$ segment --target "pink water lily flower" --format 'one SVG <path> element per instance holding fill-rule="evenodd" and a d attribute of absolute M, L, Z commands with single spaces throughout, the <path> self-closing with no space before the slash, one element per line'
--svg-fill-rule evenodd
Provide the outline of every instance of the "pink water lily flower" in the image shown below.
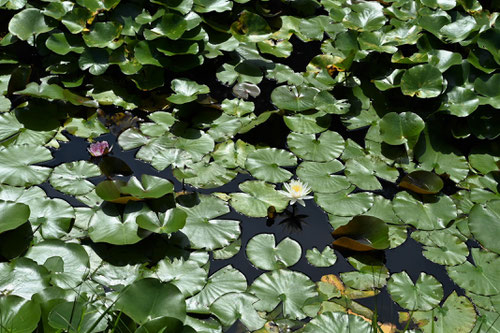
<path fill-rule="evenodd" d="M 92 143 L 88 149 L 89 153 L 94 157 L 99 157 L 107 154 L 111 151 L 112 147 L 110 149 L 109 144 L 107 141 L 100 141 L 102 142 L 98 142 Z"/>

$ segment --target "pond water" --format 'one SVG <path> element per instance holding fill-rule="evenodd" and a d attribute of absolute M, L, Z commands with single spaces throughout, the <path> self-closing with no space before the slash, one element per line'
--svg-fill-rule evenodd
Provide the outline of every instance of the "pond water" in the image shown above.
<path fill-rule="evenodd" d="M 220 218 L 239 220 L 242 228 L 241 239 L 242 247 L 238 254 L 227 260 L 215 260 L 211 258 L 209 275 L 229 264 L 241 271 L 245 276 L 249 284 L 265 271 L 255 268 L 247 258 L 244 250 L 248 241 L 254 236 L 261 233 L 274 233 L 277 243 L 286 237 L 290 237 L 300 243 L 303 251 L 301 259 L 289 269 L 304 273 L 314 281 L 319 281 L 323 275 L 354 271 L 354 269 L 340 252 L 336 250 L 337 260 L 333 266 L 326 268 L 320 268 L 310 265 L 305 256 L 305 251 L 314 247 L 321 249 L 331 244 L 334 240 L 331 234 L 333 230 L 324 211 L 317 206 L 314 200 L 308 200 L 305 207 L 296 205 L 295 216 L 302 216 L 299 222 L 283 222 L 284 217 L 277 217 L 273 224 L 265 218 L 250 218 L 233 211 Z M 385 250 L 385 265 L 391 273 L 406 271 L 415 282 L 421 272 L 431 274 L 442 283 L 445 298 L 455 290 L 460 296 L 465 293 L 449 277 L 444 266 L 436 264 L 426 259 L 422 254 L 422 246 L 409 236 L 398 248 Z M 138 149 L 123 151 L 116 141 L 116 137 L 112 134 L 101 135 L 98 140 L 107 140 L 113 147 L 111 155 L 120 159 L 128 164 L 136 177 L 146 174 L 167 178 L 174 183 L 175 191 L 183 190 L 183 186 L 172 174 L 170 168 L 160 172 L 150 165 L 134 158 Z M 118 265 L 138 261 L 147 260 L 136 255 L 136 250 L 147 252 L 152 251 L 156 240 L 149 237 L 133 246 L 118 246 L 88 243 L 101 255 L 105 256 L 108 261 Z M 66 134 L 70 141 L 66 143 L 61 143 L 61 147 L 53 152 L 54 159 L 41 165 L 54 166 L 68 162 L 89 159 L 88 142 L 84 139 Z M 398 323 L 398 311 L 405 311 L 391 300 L 385 286 L 377 296 L 355 300 L 361 304 L 377 311 L 379 321 L 395 323 L 402 328 Z M 223 186 L 212 190 L 195 189 L 186 184 L 184 190 L 201 193 L 224 192 L 237 192 L 239 183 L 253 178 L 249 175 L 239 174 L 234 180 Z M 47 182 L 41 185 L 50 197 L 62 198 L 74 206 L 84 206 L 78 200 L 55 190 Z M 238 322 L 227 332 L 236 333 L 240 330 Z M 103 176 L 92 180 L 96 184 L 103 180 Z M 469 247 L 477 247 L 476 243 L 468 242 Z"/>

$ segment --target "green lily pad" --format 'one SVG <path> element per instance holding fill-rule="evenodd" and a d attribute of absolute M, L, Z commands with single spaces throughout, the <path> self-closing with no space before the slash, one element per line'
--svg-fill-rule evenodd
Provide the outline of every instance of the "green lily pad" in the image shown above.
<path fill-rule="evenodd" d="M 476 313 L 473 304 L 464 296 L 458 296 L 455 290 L 453 291 L 441 307 L 438 307 L 431 311 L 417 311 L 413 313 L 413 319 L 422 331 L 424 333 L 438 332 L 449 333 L 455 332 L 460 333 L 464 333 L 471 332 L 476 321 Z"/>
<path fill-rule="evenodd" d="M 492 251 L 500 253 L 500 247 L 498 244 L 498 235 L 500 235 L 500 222 L 499 218 L 500 210 L 500 200 L 493 200 L 482 204 L 477 204 L 471 209 L 468 221 L 470 230 L 474 236 L 483 246 Z"/>
<path fill-rule="evenodd" d="M 159 279 L 163 282 L 168 282 L 176 286 L 182 293 L 186 297 L 194 295 L 203 289 L 207 281 L 207 271 L 201 267 L 199 263 L 191 259 L 185 260 L 181 258 L 171 260 L 167 259 L 161 260 L 158 264 L 153 276 Z"/>
<path fill-rule="evenodd" d="M 155 279 L 149 278 L 136 281 L 126 289 L 120 293 L 120 297 L 116 300 L 115 308 L 122 311 L 136 322 L 142 324 L 157 318 L 166 316 L 175 318 L 184 321 L 186 314 L 186 303 L 182 294 L 177 287 L 168 283 L 163 283 Z"/>
<path fill-rule="evenodd" d="M 229 259 L 233 257 L 237 254 L 238 254 L 241 249 L 241 239 L 237 239 L 237 240 L 233 242 L 227 246 L 223 248 L 213 251 L 213 258 L 217 260 L 220 260 Z"/>
<path fill-rule="evenodd" d="M 151 30 L 145 30 L 144 33 L 146 39 L 152 39 L 164 36 L 172 40 L 176 40 L 180 38 L 188 28 L 188 24 L 185 18 L 181 15 L 171 12 L 163 15 L 159 21 L 155 24 Z"/>
<path fill-rule="evenodd" d="M 304 333 L 328 333 L 332 332 L 345 333 L 349 333 L 354 331 L 359 332 L 368 332 L 372 329 L 371 325 L 360 317 L 339 312 L 329 312 L 329 311 L 321 314 L 305 325 L 304 329 Z"/>
<path fill-rule="evenodd" d="M 351 9 L 352 11 L 344 17 L 343 23 L 347 28 L 356 30 L 361 31 L 374 31 L 379 29 L 383 27 L 387 19 L 384 14 L 382 5 L 379 4 L 379 3 L 368 2 L 351 5 Z"/>
<path fill-rule="evenodd" d="M 298 113 L 291 115 L 284 116 L 283 119 L 287 127 L 294 132 L 298 133 L 309 134 L 314 134 L 322 132 L 328 129 L 331 123 L 332 117 L 324 111 L 306 111 L 304 112 Z"/>
<path fill-rule="evenodd" d="M 28 8 L 21 11 L 16 14 L 10 19 L 8 28 L 10 33 L 25 41 L 34 36 L 46 32 L 51 31 L 55 26 L 54 21 L 50 18 L 43 15 L 42 11 L 36 8 Z"/>
<path fill-rule="evenodd" d="M 88 233 L 90 238 L 95 242 L 104 242 L 117 245 L 135 244 L 142 239 L 145 235 L 140 235 L 136 221 L 138 216 L 148 211 L 142 203 L 128 203 L 125 207 L 122 215 L 118 207 L 114 204 L 104 204 L 105 206 L 95 212 L 90 219 Z"/>
<path fill-rule="evenodd" d="M 63 238 L 70 230 L 75 214 L 73 207 L 67 201 L 57 198 L 51 199 L 38 197 L 29 202 L 31 212 L 29 220 L 33 226 L 39 228 L 40 233 L 44 239 Z"/>
<path fill-rule="evenodd" d="M 155 213 L 151 211 L 145 214 L 138 216 L 136 221 L 139 226 L 144 229 L 149 230 L 156 233 L 163 233 L 167 234 L 175 232 L 181 229 L 185 226 L 187 215 L 184 211 L 178 208 L 172 208 L 164 212 Z"/>
<path fill-rule="evenodd" d="M 196 100 L 198 94 L 208 94 L 211 90 L 205 85 L 200 85 L 193 81 L 186 79 L 174 79 L 171 83 L 171 88 L 176 93 L 167 98 L 167 100 L 173 103 L 178 104 L 182 104 L 190 102 Z"/>
<path fill-rule="evenodd" d="M 82 34 L 83 39 L 88 47 L 105 48 L 110 47 L 115 38 L 119 37 L 122 27 L 116 22 L 109 21 L 107 22 L 97 22 L 92 24 L 88 32 Z"/>
<path fill-rule="evenodd" d="M 42 291 L 49 286 L 50 275 L 46 268 L 27 258 L 22 257 L 6 262 L 0 263 L 0 290 L 7 294 L 19 296 L 29 300 L 35 294 Z M 5 297 L 1 297 L 0 301 Z"/>
<path fill-rule="evenodd" d="M 237 117 L 241 117 L 249 113 L 253 112 L 255 107 L 253 102 L 250 102 L 244 101 L 240 99 L 226 99 L 222 101 L 221 105 L 221 109 L 226 113 Z"/>
<path fill-rule="evenodd" d="M 457 217 L 457 210 L 453 201 L 450 197 L 441 195 L 437 196 L 425 197 L 421 201 L 416 199 L 415 196 L 405 192 L 399 192 L 395 197 L 393 201 L 393 207 L 395 212 L 402 221 L 407 224 L 411 224 L 421 230 L 445 229 L 449 222 Z"/>
<path fill-rule="evenodd" d="M 130 178 L 126 185 L 120 188 L 121 193 L 128 194 L 140 199 L 149 198 L 159 198 L 169 193 L 172 193 L 174 188 L 173 184 L 169 181 L 163 178 L 158 177 L 145 174 L 141 176 L 141 182 L 134 176 Z"/>
<path fill-rule="evenodd" d="M 239 237 L 241 232 L 239 221 L 235 220 L 221 219 L 216 218 L 229 212 L 229 208 L 224 201 L 213 196 L 204 196 L 199 197 L 199 203 L 191 208 L 183 207 L 187 214 L 186 224 L 181 230 L 189 239 L 192 248 L 212 250 L 224 247 L 228 245 Z"/>
<path fill-rule="evenodd" d="M 313 248 L 306 251 L 306 258 L 310 264 L 316 267 L 329 267 L 335 264 L 337 257 L 333 249 L 327 246 L 320 252 L 317 248 Z"/>
<path fill-rule="evenodd" d="M 439 96 L 442 92 L 443 88 L 443 77 L 439 69 L 431 65 L 427 64 L 425 65 L 418 65 L 411 68 L 404 73 L 401 79 L 401 89 L 403 94 L 423 98 L 430 98 Z"/>
<path fill-rule="evenodd" d="M 212 303 L 221 296 L 232 292 L 239 293 L 245 292 L 247 289 L 247 282 L 245 277 L 241 272 L 229 265 L 228 265 L 220 269 L 210 276 L 207 282 L 201 291 L 194 296 L 186 300 L 188 311 L 193 311 L 205 313 L 209 313 L 209 308 Z"/>
<path fill-rule="evenodd" d="M 33 332 L 37 326 L 41 316 L 41 312 L 40 305 L 34 301 L 27 300 L 15 295 L 5 295 L 0 298 L 0 321 L 2 324 L 2 328 L 12 333 L 16 333 Z"/>
<path fill-rule="evenodd" d="M 361 261 L 354 258 L 355 257 L 349 257 L 349 263 L 358 271 L 340 273 L 341 278 L 345 285 L 358 290 L 369 291 L 377 288 L 381 288 L 385 286 L 390 275 L 388 269 L 380 262 L 372 262 L 368 261 L 366 264 Z"/>
<path fill-rule="evenodd" d="M 233 180 L 237 173 L 235 170 L 228 169 L 216 162 L 205 162 L 209 159 L 205 159 L 199 162 L 189 164 L 189 166 L 182 169 L 177 167 L 173 171 L 174 176 L 178 179 L 197 188 L 214 188 L 219 187 Z"/>
<path fill-rule="evenodd" d="M 388 227 L 385 222 L 375 217 L 359 215 L 353 218 L 348 224 L 335 229 L 332 235 L 337 238 L 333 243 L 334 246 L 356 251 L 369 251 L 386 249 L 390 246 L 388 235 Z"/>
<path fill-rule="evenodd" d="M 248 155 L 245 167 L 252 175 L 258 179 L 274 183 L 283 182 L 287 181 L 292 177 L 292 173 L 282 168 L 283 167 L 292 167 L 296 165 L 297 161 L 295 156 L 285 150 L 273 148 L 264 148 L 262 149 L 258 149 Z"/>
<path fill-rule="evenodd" d="M 16 186 L 24 186 L 38 184 L 46 181 L 51 172 L 51 168 L 33 165 L 39 163 L 48 161 L 52 159 L 51 152 L 46 148 L 38 146 L 20 145 L 11 145 L 11 146 L 0 148 L 0 165 L 2 165 L 0 172 L 0 182 L 6 184 Z"/>
<path fill-rule="evenodd" d="M 62 33 L 54 33 L 47 39 L 45 43 L 48 49 L 56 53 L 61 55 L 65 55 L 71 52 L 74 52 L 80 54 L 84 51 L 84 47 L 83 43 L 80 39 L 68 34 Z"/>
<path fill-rule="evenodd" d="M 315 193 L 321 192 L 322 193 L 334 193 L 348 188 L 352 185 L 345 176 L 334 174 L 343 170 L 344 167 L 341 162 L 337 160 L 324 163 L 312 162 L 302 162 L 298 167 L 296 172 L 298 177 L 303 181 L 308 184 Z"/>
<path fill-rule="evenodd" d="M 307 299 L 317 296 L 315 285 L 305 274 L 284 269 L 278 270 L 262 274 L 253 282 L 248 291 L 258 297 L 259 301 L 254 304 L 254 309 L 262 311 L 272 311 L 278 304 L 282 302 L 283 310 L 283 315 L 291 319 L 301 319 L 307 317 L 301 308 L 305 305 Z"/>
<path fill-rule="evenodd" d="M 210 309 L 213 314 L 218 317 L 224 327 L 230 327 L 236 320 L 240 320 L 245 327 L 250 330 L 257 330 L 263 327 L 266 322 L 266 320 L 260 317 L 255 309 L 254 310 L 253 304 L 258 301 L 258 298 L 250 294 L 244 293 L 231 293 L 223 295 L 219 298 L 211 305 Z"/>
<path fill-rule="evenodd" d="M 246 248 L 246 255 L 253 265 L 260 269 L 269 270 L 274 270 L 289 267 L 297 263 L 301 256 L 302 252 L 301 246 L 295 241 L 287 237 L 278 244 L 277 245 L 273 234 L 258 234 L 248 241 Z"/>
<path fill-rule="evenodd" d="M 49 179 L 52 186 L 56 189 L 64 193 L 76 196 L 77 195 L 83 195 L 88 193 L 94 189 L 94 185 L 86 179 L 88 178 L 100 176 L 101 174 L 99 167 L 92 163 L 85 161 L 77 161 L 75 162 L 65 163 L 55 167 Z"/>
<path fill-rule="evenodd" d="M 98 308 L 90 304 L 83 304 L 80 300 L 79 302 L 73 301 L 63 301 L 53 306 L 47 317 L 48 322 L 51 327 L 54 328 L 65 330 L 69 333 L 78 333 L 76 332 L 91 330 L 92 327 L 95 327 L 94 330 L 105 329 L 107 322 L 101 318 Z"/>
<path fill-rule="evenodd" d="M 271 28 L 266 21 L 266 20 L 257 14 L 245 10 L 240 14 L 239 19 L 232 24 L 230 30 L 234 37 L 241 42 L 259 42 L 264 41 L 268 39 L 272 32 Z"/>
<path fill-rule="evenodd" d="M 0 200 L 0 233 L 10 230 L 15 229 L 20 226 L 24 224 L 28 220 L 30 213 L 30 209 L 28 205 L 21 203 L 17 203 L 6 201 Z"/>
<path fill-rule="evenodd" d="M 355 193 L 351 194 L 351 192 L 355 190 L 354 185 L 349 188 L 332 194 L 330 193 L 315 193 L 315 200 L 317 204 L 327 212 L 339 216 L 353 216 L 362 214 L 372 207 L 374 200 L 373 194 L 367 192 Z"/>
<path fill-rule="evenodd" d="M 416 114 L 411 112 L 403 112 L 398 114 L 394 112 L 389 112 L 380 120 L 380 135 L 383 141 L 389 144 L 394 145 L 407 144 L 412 149 L 418 140 L 419 136 L 425 125 L 424 121 Z"/>
<path fill-rule="evenodd" d="M 410 190 L 416 193 L 421 194 L 435 194 L 439 192 L 443 188 L 444 184 L 441 178 L 434 173 L 422 170 L 418 170 L 412 172 L 408 174 L 400 181 L 399 186 Z"/>
<path fill-rule="evenodd" d="M 432 276 L 422 272 L 417 280 L 414 284 L 406 272 L 394 273 L 388 281 L 387 288 L 393 300 L 397 302 L 401 307 L 411 310 L 422 310 L 424 311 L 431 310 L 439 305 L 443 297 L 443 291 L 441 283 Z"/>
<path fill-rule="evenodd" d="M 304 110 L 314 109 L 315 105 L 314 99 L 319 92 L 319 90 L 315 88 L 304 86 L 281 86 L 274 89 L 271 95 L 272 102 L 277 108 L 292 111 L 306 111 Z"/>
<path fill-rule="evenodd" d="M 441 231 L 416 231 L 411 234 L 412 238 L 413 238 L 424 245 L 422 254 L 431 261 L 441 265 L 454 266 L 465 262 L 469 253 L 468 247 L 463 240 L 447 231 L 450 229 L 445 229 Z"/>
<path fill-rule="evenodd" d="M 247 181 L 240 184 L 239 187 L 244 193 L 232 193 L 230 203 L 235 210 L 248 216 L 255 217 L 263 217 L 267 216 L 268 209 L 271 207 L 275 208 L 277 212 L 281 212 L 288 206 L 289 198 L 276 190 L 274 185 L 268 184 L 262 181 Z"/>
<path fill-rule="evenodd" d="M 458 86 L 455 87 L 446 94 L 446 99 L 442 105 L 442 109 L 447 110 L 452 114 L 459 117 L 465 117 L 469 115 L 475 111 L 478 107 L 480 103 L 479 99 L 472 89 Z"/>
<path fill-rule="evenodd" d="M 288 135 L 287 141 L 289 149 L 296 155 L 304 160 L 319 162 L 327 162 L 339 157 L 342 153 L 344 149 L 344 140 L 340 134 L 332 131 L 323 132 L 317 139 L 313 134 L 309 134 L 292 133 Z"/>

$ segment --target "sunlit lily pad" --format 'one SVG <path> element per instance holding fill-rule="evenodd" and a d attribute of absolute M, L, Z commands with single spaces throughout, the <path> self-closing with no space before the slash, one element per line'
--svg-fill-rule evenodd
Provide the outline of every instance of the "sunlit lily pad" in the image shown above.
<path fill-rule="evenodd" d="M 278 108 L 286 110 L 295 111 L 303 111 L 315 108 L 314 97 L 319 93 L 318 89 L 305 86 L 296 87 L 294 86 L 280 86 L 273 90 L 271 97 L 272 101 Z"/>
<path fill-rule="evenodd" d="M 260 300 L 253 305 L 258 310 L 271 311 L 281 302 L 283 302 L 283 314 L 287 317 L 293 319 L 300 319 L 305 317 L 304 313 L 301 309 L 305 304 L 307 299 L 318 295 L 315 289 L 315 285 L 307 276 L 302 273 L 282 269 L 262 274 L 258 277 L 249 288 L 249 292 L 258 297 Z"/>
<path fill-rule="evenodd" d="M 392 299 L 404 308 L 411 310 L 430 310 L 436 307 L 440 302 L 443 296 L 443 291 L 441 283 L 432 276 L 424 273 L 421 273 L 418 279 L 414 284 L 406 272 L 394 273 L 389 280 L 387 287 Z"/>
<path fill-rule="evenodd" d="M 310 264 L 316 267 L 329 267 L 335 264 L 337 260 L 337 256 L 336 256 L 333 248 L 326 246 L 321 253 L 317 248 L 313 248 L 306 251 L 306 258 Z"/>
<path fill-rule="evenodd" d="M 0 200 L 0 222 L 1 220 L 0 229 L 0 233 L 17 228 L 18 227 L 25 223 L 30 215 L 30 209 L 28 205 L 21 203 L 17 203 L 6 201 Z"/>
<path fill-rule="evenodd" d="M 422 130 L 424 129 L 425 125 L 424 121 L 416 114 L 411 112 L 404 112 L 399 114 L 392 112 L 385 115 L 380 122 L 380 134 L 383 141 L 392 145 L 407 144 L 411 148 L 415 145 Z"/>
<path fill-rule="evenodd" d="M 360 317 L 348 314 L 337 312 L 324 312 L 307 324 L 306 325 L 304 331 L 306 333 L 329 333 L 333 331 L 340 333 L 349 333 L 355 330 L 361 332 L 369 332 L 371 329 L 371 325 Z"/>
<path fill-rule="evenodd" d="M 430 98 L 439 96 L 442 92 L 443 86 L 443 78 L 441 72 L 434 66 L 426 64 L 427 65 L 418 65 L 411 68 L 404 73 L 401 79 L 401 89 L 403 94 L 423 98 Z"/>
<path fill-rule="evenodd" d="M 45 162 L 52 159 L 51 152 L 46 148 L 40 146 L 18 145 L 14 145 L 6 147 L 0 148 L 0 165 L 2 166 L 0 170 L 0 182 L 10 185 L 17 186 L 23 186 L 43 183 L 48 177 L 52 170 L 47 167 L 32 165 L 38 163 Z"/>
<path fill-rule="evenodd" d="M 266 322 L 266 320 L 260 317 L 252 305 L 260 299 L 250 294 L 244 293 L 230 293 L 224 295 L 219 298 L 211 305 L 210 309 L 221 321 L 224 327 L 231 326 L 236 320 L 240 320 L 249 330 L 256 330 L 262 327 Z"/>
<path fill-rule="evenodd" d="M 434 194 L 439 192 L 444 186 L 443 182 L 441 178 L 435 174 L 430 172 L 421 170 L 417 170 L 412 172 L 408 174 L 400 181 L 399 186 L 410 190 L 416 193 L 423 194 Z"/>
<path fill-rule="evenodd" d="M 266 148 L 262 149 L 259 149 L 249 154 L 247 158 L 246 165 L 247 170 L 256 178 L 262 180 L 275 183 L 284 182 L 290 179 L 292 175 L 292 173 L 281 167 L 291 167 L 296 165 L 297 161 L 294 155 L 284 150 L 273 148 Z"/>
<path fill-rule="evenodd" d="M 312 134 L 307 134 L 291 133 L 288 137 L 287 141 L 289 149 L 296 155 L 304 160 L 319 162 L 326 162 L 339 157 L 344 149 L 344 139 L 337 133 L 332 131 L 328 131 L 323 133 L 317 138 Z"/>
<path fill-rule="evenodd" d="M 355 187 L 351 186 L 350 188 L 332 194 L 320 193 L 315 193 L 315 200 L 319 206 L 329 213 L 340 216 L 353 216 L 362 214 L 372 207 L 374 199 L 372 194 L 367 192 L 353 193 Z"/>
<path fill-rule="evenodd" d="M 84 161 L 77 161 L 75 162 L 66 163 L 55 167 L 50 177 L 50 182 L 53 187 L 61 192 L 76 196 L 77 195 L 83 195 L 89 193 L 94 188 L 94 184 L 85 179 L 93 177 L 100 176 L 102 171 L 94 164 Z"/>
<path fill-rule="evenodd" d="M 298 177 L 303 181 L 309 185 L 314 192 L 329 193 L 334 193 L 348 188 L 352 185 L 345 176 L 335 174 L 343 170 L 344 166 L 337 159 L 326 163 L 310 162 L 302 162 L 298 167 L 296 172 Z"/>
<path fill-rule="evenodd" d="M 39 265 L 34 261 L 30 259 L 21 257 L 8 262 L 0 263 L 0 289 L 5 293 L 22 297 L 28 300 L 35 294 L 50 286 L 49 285 L 50 277 L 48 270 L 44 267 Z"/>
<path fill-rule="evenodd" d="M 298 262 L 302 253 L 302 249 L 298 242 L 287 237 L 277 244 L 276 243 L 275 238 L 273 234 L 258 234 L 248 241 L 246 248 L 246 253 L 249 260 L 258 268 L 266 270 L 274 270 L 291 266 Z"/>
<path fill-rule="evenodd" d="M 388 231 L 388 227 L 385 222 L 377 218 L 370 216 L 359 215 L 353 218 L 348 224 L 335 229 L 332 234 L 336 239 L 333 243 L 333 245 L 345 249 L 356 251 L 365 251 L 382 250 L 389 247 Z"/>
<path fill-rule="evenodd" d="M 0 298 L 0 320 L 2 323 L 2 327 L 7 328 L 12 332 L 31 332 L 35 330 L 40 319 L 41 314 L 40 305 L 34 301 L 27 300 L 15 295 L 7 295 Z"/>
<path fill-rule="evenodd" d="M 493 200 L 483 204 L 476 205 L 471 209 L 469 217 L 469 227 L 475 238 L 484 246 L 488 249 L 495 252 L 500 253 L 500 247 L 498 241 L 498 237 L 500 234 L 500 200 Z"/>
<path fill-rule="evenodd" d="M 255 217 L 263 217 L 267 216 L 268 208 L 273 207 L 279 212 L 284 210 L 288 205 L 289 199 L 284 195 L 276 190 L 273 185 L 260 181 L 247 181 L 239 185 L 240 190 L 244 193 L 237 192 L 231 194 L 230 204 L 235 210 L 248 216 Z"/>

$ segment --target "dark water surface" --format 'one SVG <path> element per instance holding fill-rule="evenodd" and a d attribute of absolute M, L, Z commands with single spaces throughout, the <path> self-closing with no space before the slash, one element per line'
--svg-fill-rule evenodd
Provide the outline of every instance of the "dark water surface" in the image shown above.
<path fill-rule="evenodd" d="M 247 242 L 254 236 L 261 233 L 274 233 L 277 243 L 287 236 L 300 243 L 303 251 L 303 255 L 299 262 L 290 268 L 308 275 L 314 281 L 318 281 L 324 275 L 351 271 L 355 270 L 340 253 L 336 250 L 337 262 L 330 268 L 318 268 L 310 265 L 305 256 L 306 250 L 316 247 L 320 250 L 334 242 L 331 233 L 333 229 L 328 220 L 326 213 L 315 204 L 314 200 L 308 200 L 305 207 L 298 205 L 296 211 L 296 215 L 306 215 L 299 224 L 280 223 L 284 218 L 278 217 L 271 226 L 265 218 L 250 218 L 232 211 L 221 218 L 241 221 L 242 235 L 241 233 L 242 248 L 238 254 L 227 260 L 211 260 L 210 267 L 210 274 L 229 264 L 241 271 L 246 277 L 249 285 L 265 271 L 255 268 L 246 257 L 245 250 Z M 391 273 L 406 271 L 414 282 L 421 272 L 433 275 L 443 284 L 444 292 L 444 300 L 454 290 L 463 296 L 463 291 L 453 283 L 448 276 L 445 268 L 426 259 L 422 254 L 422 249 L 421 245 L 408 236 L 407 241 L 396 249 L 385 250 L 386 266 Z M 123 152 L 116 142 L 116 137 L 109 133 L 98 138 L 99 142 L 106 139 L 113 147 L 111 155 L 121 159 L 127 163 L 133 171 L 136 177 L 146 174 L 164 177 L 174 182 L 176 192 L 182 190 L 182 184 L 173 177 L 170 168 L 160 172 L 147 163 L 138 160 L 134 157 L 138 149 Z M 61 148 L 53 151 L 54 159 L 41 165 L 54 166 L 68 162 L 80 160 L 88 160 L 90 157 L 87 151 L 89 144 L 85 139 L 67 135 L 71 141 L 67 143 L 61 143 Z M 386 322 L 398 323 L 398 311 L 404 311 L 397 304 L 393 302 L 384 287 L 378 295 L 356 301 L 378 312 L 379 321 Z M 252 179 L 249 175 L 239 174 L 233 181 L 221 187 L 211 190 L 195 190 L 200 193 L 221 192 L 239 192 L 238 185 L 245 180 Z M 84 206 L 79 201 L 52 188 L 48 182 L 41 185 L 50 197 L 63 198 L 74 206 Z M 238 331 L 237 322 L 228 332 L 234 333 Z M 103 180 L 103 176 L 91 180 L 96 184 Z M 194 190 L 187 185 L 186 190 Z"/>

